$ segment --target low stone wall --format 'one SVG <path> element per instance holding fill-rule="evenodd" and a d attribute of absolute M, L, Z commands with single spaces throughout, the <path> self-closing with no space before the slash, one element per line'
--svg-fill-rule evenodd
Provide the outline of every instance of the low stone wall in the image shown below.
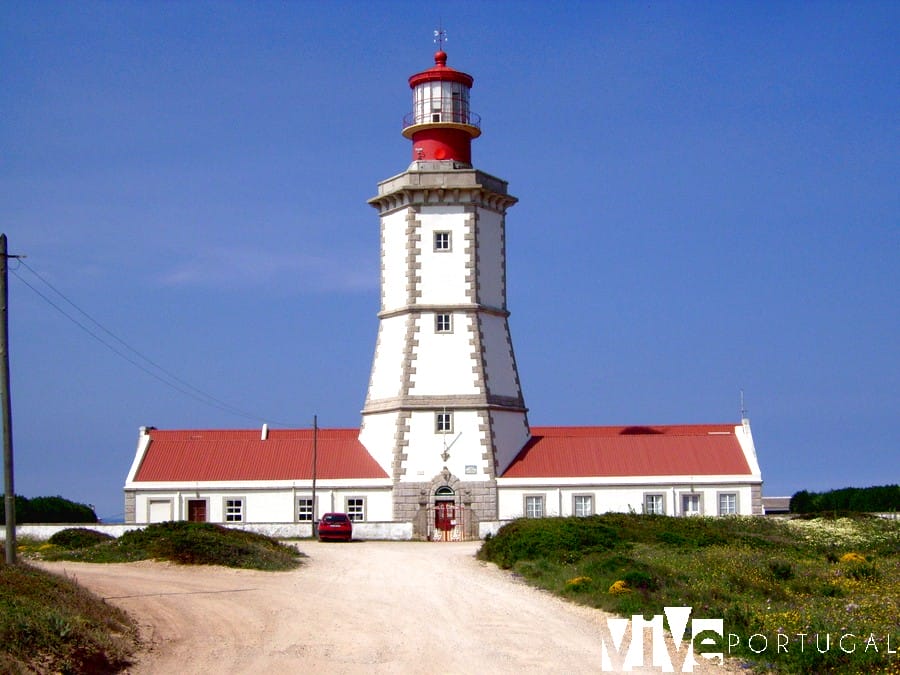
<path fill-rule="evenodd" d="M 26 537 L 42 540 L 48 539 L 57 532 L 69 528 L 86 528 L 106 533 L 114 537 L 119 537 L 127 531 L 144 528 L 147 524 L 81 524 L 25 524 L 16 526 L 16 538 Z M 354 524 L 354 539 L 367 540 L 412 540 L 412 523 L 388 522 L 361 522 Z M 262 534 L 276 538 L 305 538 L 311 536 L 311 525 L 298 523 L 246 523 L 226 525 L 231 528 Z M 5 528 L 0 527 L 0 541 L 5 540 Z"/>

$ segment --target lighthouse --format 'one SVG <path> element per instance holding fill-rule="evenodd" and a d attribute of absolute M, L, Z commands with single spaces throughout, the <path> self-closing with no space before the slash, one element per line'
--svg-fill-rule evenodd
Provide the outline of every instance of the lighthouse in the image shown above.
<path fill-rule="evenodd" d="M 481 119 L 469 108 L 473 77 L 447 66 L 447 54 L 441 49 L 434 56 L 434 66 L 409 77 L 413 108 L 404 118 L 402 135 L 411 141 L 411 162 L 405 171 L 379 183 L 377 195 L 368 201 L 380 215 L 381 295 L 378 331 L 359 440 L 393 481 L 393 518 L 424 530 L 449 531 L 465 520 L 467 529 L 498 518 L 497 479 L 531 438 L 508 322 L 506 278 L 506 211 L 518 201 L 507 192 L 507 182 L 472 167 L 471 142 L 481 134 Z"/>

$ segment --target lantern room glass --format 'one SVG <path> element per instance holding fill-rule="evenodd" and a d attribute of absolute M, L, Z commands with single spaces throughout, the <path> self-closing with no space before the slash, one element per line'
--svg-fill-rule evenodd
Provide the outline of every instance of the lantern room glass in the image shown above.
<path fill-rule="evenodd" d="M 462 83 L 451 81 L 429 81 L 418 85 L 414 89 L 414 124 L 423 124 L 447 122 L 461 124 L 470 124 L 469 113 L 469 88 Z"/>

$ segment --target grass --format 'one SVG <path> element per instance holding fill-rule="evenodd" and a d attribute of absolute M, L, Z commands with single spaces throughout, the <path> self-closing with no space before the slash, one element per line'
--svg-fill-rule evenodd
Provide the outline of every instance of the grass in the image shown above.
<path fill-rule="evenodd" d="M 23 553 L 47 560 L 63 560 L 100 563 L 131 562 L 148 559 L 172 561 L 179 564 L 218 565 L 239 568 L 278 571 L 296 568 L 304 555 L 293 547 L 282 544 L 272 538 L 250 532 L 231 529 L 208 523 L 197 523 L 182 521 L 170 521 L 127 532 L 117 539 L 108 539 L 101 533 L 81 528 L 64 530 L 55 535 L 46 543 L 20 546 Z"/>
<path fill-rule="evenodd" d="M 533 583 L 578 602 L 628 616 L 662 614 L 665 606 L 691 606 L 694 618 L 723 618 L 726 641 L 732 633 L 741 643 L 722 649 L 762 670 L 789 672 L 900 672 L 900 659 L 887 650 L 900 651 L 897 617 L 900 613 L 900 522 L 864 517 L 781 521 L 756 517 L 682 518 L 628 514 L 609 514 L 587 518 L 562 518 L 514 521 L 484 543 L 478 556 L 519 573 Z M 842 651 L 837 641 L 848 632 L 857 638 L 847 638 L 843 646 L 852 653 Z M 752 646 L 759 654 L 748 648 L 747 639 L 759 634 Z M 819 633 L 821 653 L 814 640 Z M 768 648 L 760 650 L 764 638 Z"/>
<path fill-rule="evenodd" d="M 69 579 L 37 569 L 27 564 L 7 565 L 0 562 L 0 673 L 113 673 L 126 667 L 137 646 L 137 629 L 126 613 L 110 605 Z"/>

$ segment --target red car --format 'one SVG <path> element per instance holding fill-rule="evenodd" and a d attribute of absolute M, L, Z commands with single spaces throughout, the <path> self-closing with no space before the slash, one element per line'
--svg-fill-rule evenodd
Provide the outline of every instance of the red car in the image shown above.
<path fill-rule="evenodd" d="M 318 524 L 318 537 L 320 541 L 324 541 L 328 539 L 350 541 L 352 537 L 352 523 L 349 517 L 346 513 L 325 513 Z"/>

